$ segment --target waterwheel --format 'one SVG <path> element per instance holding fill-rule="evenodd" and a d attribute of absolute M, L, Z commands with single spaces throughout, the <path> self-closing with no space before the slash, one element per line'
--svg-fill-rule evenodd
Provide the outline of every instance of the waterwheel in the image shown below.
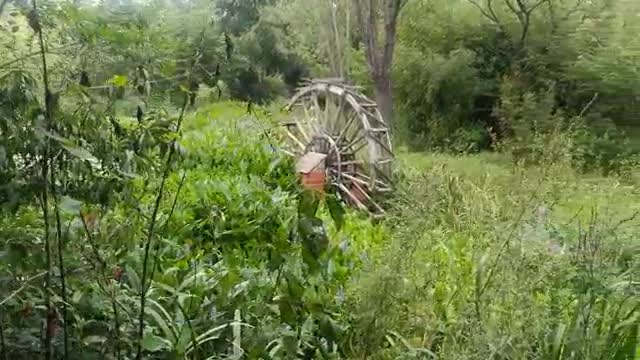
<path fill-rule="evenodd" d="M 283 124 L 287 141 L 286 151 L 297 158 L 297 170 L 301 173 L 303 182 L 308 187 L 323 191 L 327 186 L 332 187 L 344 202 L 375 214 L 385 213 L 379 201 L 382 194 L 390 192 L 392 188 L 392 167 L 394 159 L 389 129 L 375 102 L 361 93 L 358 87 L 348 85 L 339 79 L 318 79 L 306 82 L 292 98 L 286 108 L 289 113 L 288 119 Z"/>

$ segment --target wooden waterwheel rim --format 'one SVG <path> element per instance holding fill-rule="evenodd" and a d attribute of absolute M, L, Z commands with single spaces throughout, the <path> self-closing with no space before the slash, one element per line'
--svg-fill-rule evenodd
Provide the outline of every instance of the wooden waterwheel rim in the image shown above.
<path fill-rule="evenodd" d="M 392 170 L 394 156 L 388 127 L 379 110 L 376 103 L 361 93 L 358 87 L 347 85 L 339 79 L 317 79 L 306 82 L 291 99 L 285 109 L 289 112 L 290 118 L 282 124 L 285 132 L 287 146 L 285 151 L 298 158 L 309 152 L 326 153 L 325 166 L 330 184 L 339 192 L 345 201 L 362 209 L 378 214 L 384 212 L 378 201 L 380 194 L 389 192 L 392 188 Z"/>

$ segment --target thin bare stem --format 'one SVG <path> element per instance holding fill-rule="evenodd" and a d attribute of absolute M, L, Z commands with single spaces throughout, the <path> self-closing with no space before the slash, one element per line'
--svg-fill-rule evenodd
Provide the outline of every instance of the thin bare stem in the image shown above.
<path fill-rule="evenodd" d="M 25 60 L 32 57 L 41 55 L 42 51 L 38 50 L 23 55 L 17 58 L 8 61 L 4 63 L 0 64 L 0 69 L 7 67 Z M 48 54 L 62 54 L 58 51 L 77 45 L 80 43 L 71 43 L 66 45 L 65 45 L 48 51 Z M 0 13 L 1 15 L 1 10 Z"/>
<path fill-rule="evenodd" d="M 67 291 L 65 275 L 64 256 L 63 254 L 64 250 L 64 241 L 62 235 L 62 229 L 60 213 L 58 201 L 58 196 L 55 189 L 55 173 L 53 165 L 50 171 L 50 182 L 52 187 L 53 197 L 53 201 L 56 224 L 56 239 L 58 247 L 57 250 L 58 252 L 59 274 L 61 286 L 62 312 L 63 324 L 63 335 L 65 359 L 69 359 L 68 352 L 68 333 L 67 310 L 67 305 L 68 301 L 67 296 Z"/>
<path fill-rule="evenodd" d="M 119 360 L 122 358 L 120 350 L 120 341 L 121 337 L 120 332 L 120 326 L 118 306 L 119 306 L 126 310 L 124 306 L 117 301 L 116 296 L 116 286 L 112 286 L 113 291 L 108 291 L 101 283 L 99 278 L 97 284 L 104 295 L 110 297 L 111 301 L 112 309 L 114 316 L 115 343 L 114 350 L 114 357 Z M 94 267 L 95 270 L 100 272 L 105 283 L 105 284 L 109 283 L 109 279 L 105 273 L 106 261 L 101 256 L 96 246 L 95 241 L 91 233 L 85 218 L 81 213 L 80 218 L 82 222 L 85 233 L 89 241 L 97 261 L 100 265 L 99 268 Z"/>
<path fill-rule="evenodd" d="M 178 200 L 186 178 L 186 170 L 182 175 L 178 188 L 174 197 L 170 211 L 168 216 L 163 225 L 163 229 L 166 230 L 176 208 Z M 157 260 L 159 248 L 157 245 L 154 254 L 154 260 L 150 277 L 150 279 L 153 279 L 157 266 L 158 261 Z"/>
<path fill-rule="evenodd" d="M 8 353 L 6 344 L 4 336 L 4 325 L 3 318 L 4 317 L 0 316 L 0 347 L 1 345 L 0 354 L 2 355 L 2 359 L 4 360 L 8 360 Z"/>
<path fill-rule="evenodd" d="M 54 311 L 51 306 L 50 292 L 51 282 L 51 249 L 49 235 L 50 230 L 49 215 L 49 189 L 50 153 L 50 140 L 46 137 L 41 169 L 41 180 L 43 183 L 41 197 L 41 205 L 43 214 L 44 226 L 45 260 L 47 269 L 47 273 L 45 281 L 45 295 L 46 321 L 44 341 L 45 359 L 51 360 L 52 356 L 52 350 L 51 346 L 53 334 Z M 37 33 L 39 42 L 41 58 L 44 89 L 45 113 L 45 122 L 47 130 L 50 130 L 52 123 L 51 92 L 50 92 L 48 72 L 46 56 L 46 49 L 41 27 L 37 19 L 37 0 L 32 0 L 33 11 L 36 23 L 34 29 Z"/>
<path fill-rule="evenodd" d="M 45 271 L 40 273 L 39 273 L 25 280 L 21 286 L 16 290 L 14 291 L 8 296 L 0 301 L 0 307 L 2 306 L 13 298 L 18 295 L 23 291 L 24 291 L 29 283 L 38 279 L 44 276 L 49 272 Z"/>
<path fill-rule="evenodd" d="M 93 252 L 97 262 L 98 262 L 103 270 L 106 266 L 106 262 L 102 257 L 100 254 L 92 234 L 91 233 L 85 218 L 81 212 L 80 217 L 84 229 L 88 240 Z"/>

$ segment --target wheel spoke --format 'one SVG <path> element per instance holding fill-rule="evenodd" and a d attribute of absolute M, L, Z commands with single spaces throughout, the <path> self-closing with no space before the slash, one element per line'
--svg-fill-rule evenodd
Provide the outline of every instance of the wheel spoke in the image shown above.
<path fill-rule="evenodd" d="M 353 149 L 353 153 L 356 154 L 361 150 L 368 145 L 368 142 L 362 142 L 357 148 Z"/>
<path fill-rule="evenodd" d="M 333 135 L 334 131 L 336 131 L 339 124 L 340 117 L 343 111 L 347 92 L 345 91 L 340 97 L 338 105 L 337 109 L 336 107 L 336 112 L 331 125 L 331 132 Z"/>
<path fill-rule="evenodd" d="M 384 211 L 371 197 L 359 184 L 355 183 L 354 184 L 354 185 L 376 209 L 377 212 L 379 212 L 383 213 Z"/>
<path fill-rule="evenodd" d="M 353 112 L 351 116 L 349 118 L 345 126 L 336 140 L 336 144 L 340 144 L 342 140 L 347 134 L 347 132 L 351 125 L 358 116 L 357 112 Z"/>
<path fill-rule="evenodd" d="M 338 183 L 337 186 L 356 204 L 356 206 L 362 210 L 368 210 L 365 205 L 361 203 L 359 199 L 343 184 Z"/>
<path fill-rule="evenodd" d="M 289 129 L 286 129 L 287 134 L 291 140 L 292 139 L 303 151 L 306 147 Z"/>
<path fill-rule="evenodd" d="M 310 139 L 309 135 L 305 131 L 303 127 L 303 123 L 300 121 L 299 121 L 295 123 L 298 130 L 306 142 L 309 142 L 310 140 Z"/>
<path fill-rule="evenodd" d="M 341 150 L 347 150 L 352 148 L 353 146 L 362 141 L 365 140 L 366 136 L 367 135 L 361 135 L 361 136 L 352 141 L 343 147 L 341 147 Z M 354 154 L 356 153 L 354 152 L 353 152 Z M 365 143 L 366 145 L 366 142 Z"/>
<path fill-rule="evenodd" d="M 348 173 L 344 173 L 343 171 L 342 176 L 356 183 L 360 183 L 362 185 L 369 186 L 369 183 L 366 181 L 359 178 L 353 176 Z"/>

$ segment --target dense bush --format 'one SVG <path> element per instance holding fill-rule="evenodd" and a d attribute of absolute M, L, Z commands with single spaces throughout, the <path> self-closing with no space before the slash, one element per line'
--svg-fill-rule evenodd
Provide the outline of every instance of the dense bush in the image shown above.
<path fill-rule="evenodd" d="M 132 358 L 136 351 L 140 291 L 147 292 L 146 317 L 147 325 L 142 343 L 146 358 L 175 358 L 206 357 L 216 354 L 251 357 L 294 358 L 303 353 L 307 356 L 335 357 L 343 352 L 337 345 L 346 325 L 340 314 L 341 293 L 359 263 L 358 256 L 376 230 L 365 222 L 349 217 L 350 223 L 341 233 L 315 216 L 316 212 L 300 190 L 289 158 L 273 149 L 260 130 L 266 123 L 245 115 L 243 104 L 229 104 L 198 112 L 197 116 L 185 120 L 186 131 L 180 142 L 180 155 L 164 189 L 166 199 L 158 210 L 158 228 L 150 259 L 152 272 L 144 284 L 144 240 L 147 229 L 147 213 L 153 209 L 160 173 L 154 171 L 125 183 L 124 190 L 112 189 L 112 202 L 100 205 L 65 196 L 60 203 L 64 245 L 65 285 L 68 293 L 53 300 L 55 331 L 52 337 L 55 354 L 63 354 L 65 346 L 62 335 L 69 337 L 69 351 L 76 358 Z M 39 324 L 44 315 L 47 291 L 61 292 L 57 285 L 43 290 L 37 281 L 47 261 L 39 240 L 42 236 L 42 216 L 36 208 L 23 205 L 17 213 L 2 212 L 0 236 L 2 240 L 2 286 L 17 291 L 2 295 L 3 354 L 18 359 L 42 353 Z"/>
<path fill-rule="evenodd" d="M 600 130 L 587 127 L 582 127 L 575 135 L 576 147 L 575 154 L 577 165 L 583 170 L 587 171 L 595 169 L 601 169 L 605 175 L 612 174 L 618 174 L 623 175 L 628 171 L 640 165 L 638 156 L 640 153 L 632 147 L 630 141 L 624 132 L 615 128 L 611 129 Z"/>
<path fill-rule="evenodd" d="M 518 77 L 522 93 L 541 94 L 553 86 L 554 96 L 545 107 L 568 118 L 578 116 L 594 96 L 597 100 L 589 105 L 589 111 L 601 114 L 616 125 L 637 126 L 637 101 L 633 100 L 638 88 L 636 82 L 621 80 L 634 77 L 635 67 L 631 64 L 640 57 L 634 39 L 628 38 L 629 31 L 625 26 L 636 29 L 638 22 L 631 18 L 637 11 L 637 4 L 626 0 L 589 2 L 579 1 L 545 1 L 530 11 L 526 28 L 521 22 L 526 19 L 517 7 L 508 7 L 509 1 L 486 2 L 478 1 L 414 1 L 409 3 L 400 23 L 398 39 L 398 56 L 394 67 L 396 99 L 400 104 L 405 128 L 398 131 L 406 135 L 408 144 L 415 148 L 444 148 L 459 127 L 481 127 L 491 129 L 493 140 L 507 140 L 513 129 L 501 128 L 505 125 L 494 110 L 502 106 L 501 89 L 505 78 Z M 609 167 L 608 160 L 594 161 L 594 157 L 612 157 L 593 153 L 585 162 L 586 166 Z M 586 152 L 599 151 L 597 144 Z M 588 126 L 599 127 L 599 122 L 590 122 Z M 607 141 L 598 134 L 598 141 Z M 482 141 L 475 147 L 487 144 Z"/>
<path fill-rule="evenodd" d="M 609 127 L 606 120 L 595 114 L 579 117 L 569 117 L 554 105 L 554 88 L 542 94 L 533 94 L 518 86 L 519 81 L 511 79 L 504 79 L 500 103 L 495 112 L 503 127 L 509 131 L 508 136 L 500 143 L 499 148 L 510 152 L 516 161 L 522 160 L 528 163 L 537 164 L 548 162 L 564 162 L 584 172 L 597 171 L 605 174 L 628 175 L 628 171 L 637 165 L 637 150 L 634 150 L 625 134 L 609 121 Z"/>

